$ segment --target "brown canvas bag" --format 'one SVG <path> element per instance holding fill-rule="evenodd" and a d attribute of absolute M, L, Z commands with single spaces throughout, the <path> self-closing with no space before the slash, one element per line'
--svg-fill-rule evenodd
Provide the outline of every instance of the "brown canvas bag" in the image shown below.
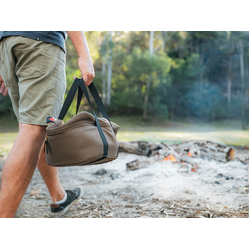
<path fill-rule="evenodd" d="M 93 83 L 93 82 L 89 85 L 89 89 L 99 109 L 103 116 L 103 118 L 97 118 L 90 100 L 88 92 L 83 79 L 76 78 L 69 91 L 58 118 L 46 128 L 47 138 L 45 142 L 45 146 L 46 162 L 51 166 L 55 166 L 59 167 L 70 166 L 91 165 L 100 164 L 114 160 L 118 157 L 119 145 L 115 135 L 120 127 L 116 124 L 110 121 L 108 115 L 99 95 Z M 76 115 L 66 122 L 64 124 L 63 119 L 67 112 L 78 89 L 78 93 Z M 83 93 L 92 109 L 93 114 L 84 111 L 77 114 Z"/>

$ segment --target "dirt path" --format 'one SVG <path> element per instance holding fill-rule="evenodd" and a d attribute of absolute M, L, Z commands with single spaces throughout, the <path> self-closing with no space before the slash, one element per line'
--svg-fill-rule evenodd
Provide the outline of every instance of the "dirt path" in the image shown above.
<path fill-rule="evenodd" d="M 205 165 L 196 173 L 180 173 L 177 166 L 171 162 L 157 163 L 147 168 L 129 172 L 126 171 L 126 163 L 133 160 L 144 156 L 120 153 L 118 159 L 111 163 L 101 165 L 84 167 L 74 167 L 60 168 L 59 174 L 62 184 L 65 189 L 71 189 L 77 186 L 81 186 L 84 192 L 83 196 L 76 205 L 73 206 L 67 214 L 62 217 L 119 218 L 137 218 L 135 217 L 149 218 L 204 217 L 212 218 L 221 217 L 249 217 L 249 164 L 242 165 L 236 162 L 229 167 L 227 164 L 220 164 L 212 161 Z M 28 218 L 39 218 L 50 217 L 49 212 L 50 197 L 45 185 L 38 171 L 36 170 L 24 196 L 16 215 L 17 218 L 21 217 Z M 248 150 L 236 150 L 236 152 L 241 158 L 248 157 Z M 0 158 L 0 169 L 2 169 L 4 158 Z"/>

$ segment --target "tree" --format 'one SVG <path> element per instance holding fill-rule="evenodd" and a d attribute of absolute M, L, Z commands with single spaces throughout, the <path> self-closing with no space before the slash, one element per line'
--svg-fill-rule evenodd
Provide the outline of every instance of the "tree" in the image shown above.
<path fill-rule="evenodd" d="M 101 53 L 102 59 L 102 100 L 105 106 L 107 104 L 106 93 L 106 81 L 107 77 L 106 75 L 107 59 L 107 37 L 104 31 L 103 34 L 104 32 L 103 37 L 104 37 L 103 42 L 101 46 L 100 55 Z"/>
<path fill-rule="evenodd" d="M 147 109 L 148 101 L 149 91 L 151 83 L 151 80 L 152 76 L 150 71 L 149 74 L 147 82 L 145 96 L 144 101 L 143 118 L 145 121 L 147 118 Z M 153 44 L 154 40 L 154 31 L 150 31 L 149 47 L 149 51 L 151 56 L 154 54 L 154 46 L 153 48 L 154 42 Z"/>
<path fill-rule="evenodd" d="M 106 104 L 109 106 L 111 102 L 111 86 L 112 70 L 112 54 L 113 50 L 112 46 L 113 48 L 112 37 L 112 31 L 107 32 L 109 33 L 109 53 L 108 62 L 107 69 L 108 67 L 107 83 L 107 97 Z"/>
<path fill-rule="evenodd" d="M 244 54 L 242 41 L 240 40 L 239 40 L 236 46 L 239 57 L 240 70 L 241 82 L 242 101 L 241 108 L 241 113 L 242 129 L 244 130 L 246 129 L 245 120 L 245 96 L 244 79 L 244 75 L 245 77 L 244 70 L 244 61 L 243 56 Z"/>

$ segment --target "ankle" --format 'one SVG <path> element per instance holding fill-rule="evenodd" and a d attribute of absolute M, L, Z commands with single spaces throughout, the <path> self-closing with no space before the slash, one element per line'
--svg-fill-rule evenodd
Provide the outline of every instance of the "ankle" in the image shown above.
<path fill-rule="evenodd" d="M 54 203 L 59 201 L 63 199 L 64 199 L 66 191 L 65 193 L 64 189 L 62 192 L 58 193 L 54 196 L 50 197 L 52 198 L 52 202 Z"/>

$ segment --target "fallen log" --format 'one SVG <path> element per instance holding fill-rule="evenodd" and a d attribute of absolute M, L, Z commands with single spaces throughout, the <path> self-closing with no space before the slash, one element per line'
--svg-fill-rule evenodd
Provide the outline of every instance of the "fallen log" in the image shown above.
<path fill-rule="evenodd" d="M 196 158 L 194 158 L 189 156 L 183 155 L 180 157 L 180 162 L 188 163 L 192 165 L 192 166 L 197 165 L 197 164 L 194 159 Z"/>
<path fill-rule="evenodd" d="M 147 157 L 152 156 L 159 153 L 159 150 L 163 149 L 166 150 L 170 150 L 170 148 L 166 145 L 163 143 L 154 143 L 143 141 L 137 141 L 129 142 L 119 141 L 119 151 L 122 152 L 130 153 L 135 154 L 149 156 Z"/>
<path fill-rule="evenodd" d="M 127 142 L 119 141 L 119 151 L 122 152 L 131 153 L 133 154 L 144 155 L 148 156 L 149 150 L 149 148 L 144 144 L 146 143 L 140 142 Z"/>
<path fill-rule="evenodd" d="M 163 160 L 166 157 L 164 156 L 168 153 L 164 154 L 162 154 L 154 155 L 154 156 L 143 159 L 138 160 L 138 159 L 135 160 L 131 162 L 126 163 L 126 170 L 128 171 L 132 171 L 140 169 L 145 168 L 156 162 Z"/>

